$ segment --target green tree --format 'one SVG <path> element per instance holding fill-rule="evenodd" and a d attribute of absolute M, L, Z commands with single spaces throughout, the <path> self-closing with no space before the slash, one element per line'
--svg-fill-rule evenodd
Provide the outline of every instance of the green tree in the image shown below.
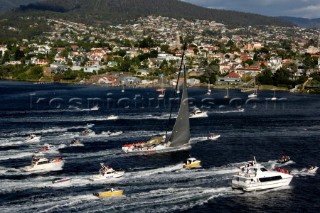
<path fill-rule="evenodd" d="M 271 85 L 273 84 L 273 80 L 272 75 L 273 75 L 271 71 L 272 70 L 267 69 L 263 71 L 261 72 L 263 73 L 258 74 L 256 78 L 257 82 L 264 85 Z"/>

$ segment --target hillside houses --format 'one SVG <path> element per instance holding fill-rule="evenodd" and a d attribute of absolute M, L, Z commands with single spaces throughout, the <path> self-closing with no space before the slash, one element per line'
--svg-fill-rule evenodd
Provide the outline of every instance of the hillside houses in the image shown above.
<path fill-rule="evenodd" d="M 185 60 L 190 76 L 195 79 L 191 84 L 196 85 L 207 82 L 208 74 L 216 75 L 219 83 L 230 83 L 238 84 L 247 77 L 249 79 L 258 75 L 267 69 L 274 73 L 283 68 L 289 70 L 296 78 L 316 72 L 320 67 L 320 62 L 315 62 L 319 57 L 319 45 L 314 38 L 319 32 L 313 29 L 305 30 L 294 26 L 295 33 L 294 38 L 291 33 L 292 29 L 272 26 L 254 26 L 249 28 L 241 27 L 229 28 L 219 23 L 205 20 L 194 20 L 178 19 L 156 16 L 147 16 L 124 24 L 100 28 L 58 19 L 48 19 L 48 25 L 53 26 L 52 32 L 45 32 L 41 39 L 25 40 L 13 47 L 8 44 L 0 44 L 0 62 L 4 65 L 25 65 L 29 64 L 49 68 L 45 69 L 49 74 L 49 70 L 62 74 L 69 69 L 76 73 L 84 73 L 88 76 L 98 74 L 116 72 L 130 73 L 132 76 L 119 80 L 135 84 L 152 84 L 153 80 L 158 77 L 159 72 L 172 77 L 179 69 L 181 58 L 183 54 L 181 36 L 185 35 L 185 30 L 194 35 L 185 52 Z M 95 79 L 101 83 L 110 84 L 115 81 L 108 79 Z M 5 53 L 11 51 L 9 56 L 4 57 Z M 203 82 L 198 82 L 199 78 Z"/>

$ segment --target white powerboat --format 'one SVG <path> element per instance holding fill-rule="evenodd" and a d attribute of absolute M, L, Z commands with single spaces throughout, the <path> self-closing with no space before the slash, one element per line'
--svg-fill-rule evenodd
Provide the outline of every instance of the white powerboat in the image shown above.
<path fill-rule="evenodd" d="M 85 145 L 81 143 L 80 140 L 76 139 L 73 139 L 70 144 L 70 146 L 83 146 Z"/>
<path fill-rule="evenodd" d="M 87 128 L 81 132 L 80 135 L 81 136 L 91 136 L 95 135 L 95 132 L 92 130 L 88 128 Z"/>
<path fill-rule="evenodd" d="M 44 157 L 34 156 L 32 159 L 31 165 L 29 166 L 24 167 L 23 171 L 58 171 L 63 169 L 64 162 L 62 159 L 62 157 L 56 158 L 52 160 L 50 160 Z"/>
<path fill-rule="evenodd" d="M 94 106 L 91 108 L 90 109 L 91 111 L 95 111 L 99 110 L 99 106 L 97 105 L 95 106 Z"/>
<path fill-rule="evenodd" d="M 63 184 L 70 183 L 72 179 L 73 178 L 64 177 L 66 178 L 56 178 L 52 180 L 52 183 L 55 184 Z"/>
<path fill-rule="evenodd" d="M 44 144 L 44 146 L 39 149 L 40 152 L 45 153 L 57 153 L 58 151 L 57 147 L 53 146 L 55 145 L 48 144 Z"/>
<path fill-rule="evenodd" d="M 191 113 L 190 116 L 190 118 L 195 118 L 208 117 L 208 113 L 206 112 L 201 111 L 199 108 L 195 107 Z"/>
<path fill-rule="evenodd" d="M 119 116 L 113 115 L 111 115 L 107 117 L 106 120 L 115 120 L 119 119 Z"/>
<path fill-rule="evenodd" d="M 218 140 L 216 139 L 220 138 L 221 135 L 216 134 L 214 133 L 210 133 L 208 137 L 208 140 Z"/>
<path fill-rule="evenodd" d="M 244 191 L 252 191 L 263 190 L 267 189 L 276 188 L 289 185 L 293 177 L 287 170 L 283 170 L 283 172 L 275 171 L 270 171 L 260 164 L 258 164 L 255 160 L 250 162 L 246 165 L 240 168 L 240 172 L 236 175 L 233 176 L 232 183 L 232 188 L 237 189 L 241 189 Z"/>
<path fill-rule="evenodd" d="M 285 164 L 290 162 L 290 157 L 288 156 L 281 156 L 277 161 L 276 163 L 279 164 Z"/>
<path fill-rule="evenodd" d="M 107 135 L 110 136 L 117 136 L 122 134 L 124 132 L 122 131 L 108 131 L 106 132 L 102 132 L 102 133 Z"/>
<path fill-rule="evenodd" d="M 26 136 L 25 142 L 30 143 L 35 143 L 40 142 L 41 136 L 38 136 L 34 134 L 30 134 L 27 138 Z"/>
<path fill-rule="evenodd" d="M 257 91 L 256 89 L 253 93 L 248 95 L 248 98 L 257 98 L 258 94 L 257 96 Z"/>
<path fill-rule="evenodd" d="M 101 164 L 101 168 L 98 175 L 94 175 L 89 178 L 89 180 L 95 181 L 104 180 L 111 180 L 119 178 L 121 178 L 124 174 L 126 172 L 122 171 L 117 171 L 110 167 L 103 164 Z"/>
<path fill-rule="evenodd" d="M 318 168 L 317 166 L 313 166 L 311 165 L 307 167 L 307 172 L 313 174 L 317 172 Z"/>

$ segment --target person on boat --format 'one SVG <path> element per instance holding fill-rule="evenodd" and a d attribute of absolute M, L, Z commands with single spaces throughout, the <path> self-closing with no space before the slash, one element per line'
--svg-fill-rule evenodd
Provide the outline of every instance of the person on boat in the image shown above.
<path fill-rule="evenodd" d="M 39 157 L 34 157 L 32 160 L 32 164 L 36 164 L 40 159 Z"/>

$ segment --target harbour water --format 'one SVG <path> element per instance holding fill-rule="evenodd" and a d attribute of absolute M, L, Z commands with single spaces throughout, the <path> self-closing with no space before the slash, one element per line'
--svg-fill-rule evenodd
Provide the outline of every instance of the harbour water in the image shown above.
<path fill-rule="evenodd" d="M 270 101 L 274 91 L 258 91 L 258 99 L 247 99 L 248 93 L 242 93 L 238 90 L 229 90 L 230 99 L 225 100 L 225 90 L 213 89 L 211 95 L 206 95 L 206 88 L 189 88 L 190 105 L 208 111 L 209 117 L 190 119 L 192 150 L 172 153 L 127 154 L 121 151 L 121 145 L 147 140 L 151 137 L 171 131 L 174 122 L 167 119 L 171 109 L 176 113 L 178 105 L 172 94 L 174 90 L 167 90 L 165 99 L 159 99 L 155 88 L 141 89 L 127 88 L 123 94 L 120 88 L 110 88 L 97 86 L 52 84 L 42 85 L 20 82 L 0 81 L 0 212 L 168 212 L 318 212 L 320 207 L 320 173 L 310 174 L 304 170 L 309 165 L 320 165 L 320 130 L 320 95 L 294 94 L 282 91 L 276 92 L 277 101 Z M 274 166 L 277 159 L 283 155 L 289 155 L 293 162 L 283 168 L 289 169 L 294 177 L 289 187 L 250 193 L 230 189 L 230 180 L 240 166 L 254 157 L 268 168 Z M 47 157 L 51 158 L 62 156 L 65 162 L 63 171 L 38 173 L 22 172 L 22 168 L 30 164 L 33 153 L 47 143 L 57 146 L 70 143 L 73 138 L 79 138 L 84 145 L 83 147 L 66 147 Z M 122 169 L 126 172 L 124 177 L 115 181 L 97 182 L 89 181 L 89 177 L 98 173 L 101 162 L 114 168 Z M 91 194 L 95 192 L 104 191 L 111 187 L 123 189 L 125 196 L 101 200 Z M 202 161 L 203 169 L 181 170 L 182 163 L 189 155 Z M 24 140 L 31 133 L 42 136 L 40 143 L 26 144 Z M 52 180 L 61 177 L 73 178 L 69 184 L 52 184 Z M 96 134 L 92 136 L 79 136 L 79 133 L 89 125 Z M 217 141 L 206 140 L 210 131 L 222 135 Z M 110 120 L 105 119 L 111 115 L 118 115 L 118 119 Z M 116 132 L 112 137 L 107 131 Z"/>

